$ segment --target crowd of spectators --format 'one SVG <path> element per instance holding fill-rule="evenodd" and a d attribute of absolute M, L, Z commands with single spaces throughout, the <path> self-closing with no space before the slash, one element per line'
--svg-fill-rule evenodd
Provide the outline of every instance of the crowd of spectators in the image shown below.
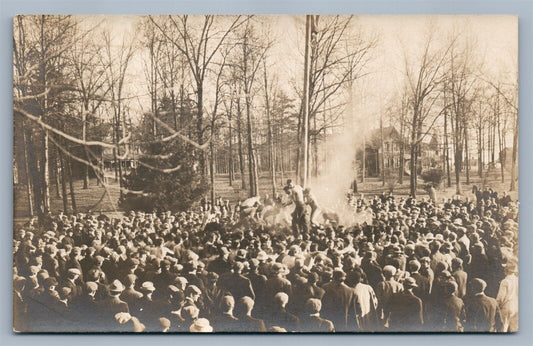
<path fill-rule="evenodd" d="M 369 199 L 351 195 L 347 202 L 355 213 L 370 213 L 373 221 L 349 226 L 327 221 L 315 224 L 304 232 L 295 232 L 289 227 L 264 223 L 260 210 L 250 214 L 241 204 L 235 207 L 220 199 L 213 206 L 207 202 L 186 212 L 131 212 L 117 218 L 100 214 L 54 215 L 42 220 L 32 219 L 14 233 L 14 330 L 22 332 L 405 332 L 420 331 L 443 332 L 515 332 L 518 327 L 518 202 L 490 191 L 472 199 L 456 197 L 436 203 L 430 199 L 380 195 Z"/>

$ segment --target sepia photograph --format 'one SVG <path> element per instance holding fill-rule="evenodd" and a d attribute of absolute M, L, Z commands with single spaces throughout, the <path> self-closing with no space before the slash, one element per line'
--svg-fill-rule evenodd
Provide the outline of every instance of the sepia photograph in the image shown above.
<path fill-rule="evenodd" d="M 22 333 L 514 333 L 519 331 L 518 228 L 518 16 L 508 15 L 14 15 L 13 20 L 13 332 Z"/>

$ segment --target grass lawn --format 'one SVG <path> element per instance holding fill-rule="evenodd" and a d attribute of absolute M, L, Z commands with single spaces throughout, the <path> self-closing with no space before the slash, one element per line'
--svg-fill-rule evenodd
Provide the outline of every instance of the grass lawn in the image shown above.
<path fill-rule="evenodd" d="M 75 198 L 78 211 L 85 212 L 89 211 L 111 213 L 122 211 L 118 208 L 119 190 L 118 183 L 111 177 L 108 182 L 108 195 L 104 197 L 105 189 L 101 186 L 97 186 L 96 180 L 91 180 L 88 189 L 83 189 L 83 180 L 74 181 Z M 227 175 L 217 175 L 215 183 L 216 195 L 229 200 L 233 203 L 240 199 L 248 198 L 248 191 L 240 189 L 241 183 L 238 174 L 232 186 L 229 186 Z M 14 191 L 14 219 L 26 220 L 28 216 L 28 206 L 25 186 L 15 186 Z M 364 184 L 358 182 L 359 193 L 371 196 L 389 191 L 390 187 L 386 182 L 384 186 L 379 178 L 367 178 Z M 485 181 L 486 186 L 491 187 L 500 193 L 510 190 L 509 172 L 503 184 L 499 172 L 493 171 Z M 475 173 L 471 175 L 471 184 L 466 186 L 464 175 L 461 179 L 463 195 L 473 198 L 473 194 L 471 193 L 472 185 L 482 186 L 482 180 Z M 269 173 L 260 174 L 259 189 L 261 196 L 272 193 Z M 55 185 L 53 183 L 50 190 L 52 195 L 51 202 L 51 209 L 55 213 L 63 209 L 63 201 L 61 197 L 56 195 Z M 393 192 L 396 195 L 409 195 L 409 177 L 406 176 L 402 185 L 395 184 Z M 447 198 L 455 195 L 454 177 L 452 177 L 452 187 L 440 187 L 437 192 L 438 198 Z M 286 179 L 294 176 L 294 174 L 285 174 L 283 178 L 278 173 L 277 182 L 280 192 Z M 424 184 L 420 179 L 417 194 L 420 197 L 428 195 L 423 189 Z M 510 192 L 512 199 L 518 199 L 518 192 Z M 68 194 L 69 212 L 71 209 L 70 194 Z"/>

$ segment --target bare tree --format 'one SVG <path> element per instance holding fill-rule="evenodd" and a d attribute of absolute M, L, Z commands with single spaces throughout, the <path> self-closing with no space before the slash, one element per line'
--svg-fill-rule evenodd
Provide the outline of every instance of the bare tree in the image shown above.
<path fill-rule="evenodd" d="M 453 41 L 443 47 L 436 47 L 435 36 L 435 30 L 430 28 L 422 45 L 423 49 L 417 61 L 410 61 L 406 51 L 404 56 L 407 90 L 410 102 L 411 116 L 409 121 L 410 129 L 410 194 L 416 198 L 417 181 L 419 164 L 418 159 L 421 153 L 420 146 L 423 139 L 432 128 L 445 107 L 435 114 L 435 107 L 440 95 L 439 87 L 443 81 L 447 61 L 449 52 L 453 44 Z"/>
<path fill-rule="evenodd" d="M 125 108 L 123 96 L 124 88 L 126 80 L 126 73 L 135 50 L 134 42 L 135 38 L 127 40 L 124 36 L 117 52 L 114 48 L 109 32 L 104 32 L 103 37 L 105 44 L 105 53 L 102 58 L 104 59 L 107 86 L 109 89 L 111 103 L 111 107 L 113 111 L 113 138 L 115 145 L 113 149 L 113 153 L 115 165 L 115 177 L 118 179 L 120 188 L 120 195 L 122 198 L 123 176 L 123 170 L 122 163 L 123 161 L 121 148 L 126 136 Z M 127 142 L 124 146 L 126 155 L 129 148 Z"/>
<path fill-rule="evenodd" d="M 229 24 L 223 29 L 218 28 L 223 22 L 222 18 L 211 15 L 201 16 L 202 20 L 195 18 L 192 19 L 186 15 L 180 16 L 157 17 L 151 16 L 149 18 L 155 26 L 185 57 L 186 63 L 189 67 L 195 83 L 196 103 L 197 112 L 196 139 L 200 146 L 204 141 L 204 134 L 205 128 L 203 123 L 204 101 L 204 89 L 206 76 L 214 57 L 230 34 L 233 31 L 243 24 L 244 20 L 241 16 L 237 16 L 226 18 L 225 22 L 229 21 Z M 205 166 L 205 159 L 200 159 L 202 172 L 206 173 Z M 172 29 L 175 35 L 171 36 L 169 34 L 168 28 Z M 200 156 L 203 156 L 203 152 L 200 152 Z"/>

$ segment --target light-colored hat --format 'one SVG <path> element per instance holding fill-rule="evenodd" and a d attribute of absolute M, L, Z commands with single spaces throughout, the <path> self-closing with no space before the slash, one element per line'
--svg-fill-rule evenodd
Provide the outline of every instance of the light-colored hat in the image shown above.
<path fill-rule="evenodd" d="M 79 269 L 75 268 L 70 268 L 69 270 L 68 268 L 68 273 L 70 274 L 77 275 L 81 275 L 81 273 Z"/>
<path fill-rule="evenodd" d="M 204 318 L 199 318 L 190 326 L 189 331 L 195 333 L 208 333 L 213 331 L 213 329 L 208 320 Z"/>
<path fill-rule="evenodd" d="M 145 282 L 144 281 L 140 288 L 143 291 L 148 291 L 152 292 L 155 291 L 155 288 L 152 282 L 148 281 Z"/>
<path fill-rule="evenodd" d="M 124 286 L 122 284 L 119 280 L 114 280 L 110 286 L 109 287 L 109 291 L 112 292 L 121 292 L 124 290 Z"/>

